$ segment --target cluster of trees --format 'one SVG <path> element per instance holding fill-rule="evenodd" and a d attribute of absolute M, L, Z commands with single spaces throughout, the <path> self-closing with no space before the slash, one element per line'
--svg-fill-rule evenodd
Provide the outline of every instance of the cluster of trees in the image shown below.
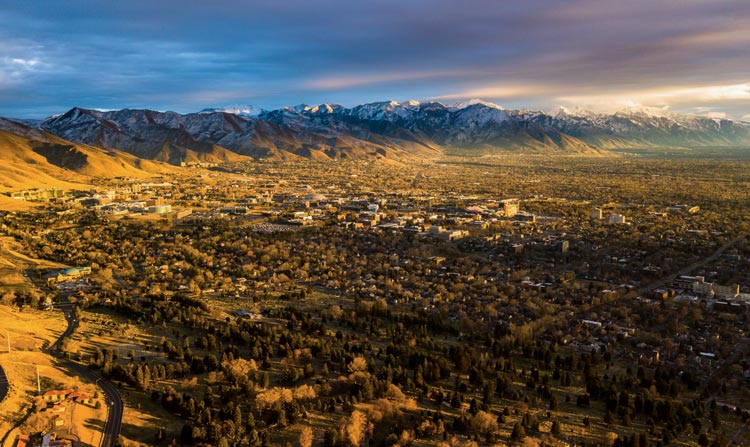
<path fill-rule="evenodd" d="M 550 185 L 528 182 L 507 191 L 519 195 L 550 191 L 570 197 L 625 200 L 640 221 L 631 226 L 607 227 L 588 221 L 588 205 L 563 201 L 529 201 L 527 209 L 562 218 L 524 229 L 503 225 L 503 243 L 523 236 L 539 245 L 520 254 L 476 236 L 455 245 L 404 232 L 372 231 L 355 233 L 337 226 L 263 235 L 241 221 L 206 221 L 192 226 L 108 219 L 85 210 L 64 216 L 23 214 L 0 216 L 6 232 L 26 244 L 30 253 L 74 265 L 91 265 L 98 289 L 80 292 L 80 306 L 95 306 L 107 299 L 111 308 L 137 324 L 168 334 L 143 357 L 119 357 L 114 350 L 100 349 L 84 361 L 113 380 L 150 394 L 153 400 L 184 421 L 180 442 L 216 445 L 273 445 L 290 426 L 299 431 L 299 445 L 408 445 L 418 439 L 449 441 L 454 435 L 484 443 L 539 437 L 549 424 L 551 436 L 564 435 L 563 409 L 585 413 L 584 425 L 603 424 L 619 433 L 610 441 L 617 446 L 667 445 L 676 441 L 720 445 L 725 442 L 719 411 L 709 397 L 740 388 L 739 382 L 708 380 L 703 367 L 688 360 L 694 348 L 731 356 L 737 327 L 749 324 L 746 314 L 723 318 L 697 306 L 631 301 L 624 291 L 603 297 L 601 280 L 636 283 L 656 276 L 641 269 L 646 263 L 668 272 L 708 252 L 742 228 L 737 210 L 712 202 L 701 215 L 652 217 L 643 203 L 654 196 L 636 185 L 644 166 L 629 168 L 621 190 L 613 192 L 600 178 L 579 188 L 569 184 L 571 174 L 555 166 L 530 167 L 529 179 L 550 175 Z M 237 296 L 262 309 L 263 321 L 217 317 L 211 300 Z M 573 249 L 567 256 L 546 250 L 544 243 L 564 237 L 596 250 Z M 665 200 L 692 203 L 705 197 L 679 183 Z M 639 367 L 626 368 L 649 350 L 659 350 L 672 366 L 640 361 Z M 307 425 L 311 414 L 332 418 L 327 430 L 316 433 Z M 0 299 L 10 303 L 31 303 L 43 297 L 6 293 Z M 55 228 L 67 221 L 75 226 L 39 236 L 33 227 Z M 741 377 L 741 365 L 728 365 L 718 375 Z M 336 305 L 316 301 L 320 294 L 340 297 Z M 604 167 L 593 161 L 580 169 L 588 175 Z M 698 236 L 687 231 L 696 226 L 719 232 Z M 527 278 L 552 284 L 544 288 L 527 287 Z M 498 185 L 514 185 L 515 176 L 500 176 Z M 740 421 L 748 416 L 741 410 L 725 417 Z M 455 195 L 447 195 L 446 206 L 457 207 Z M 567 344 L 573 341 L 591 348 L 591 353 Z M 584 318 L 601 324 L 581 324 Z"/>

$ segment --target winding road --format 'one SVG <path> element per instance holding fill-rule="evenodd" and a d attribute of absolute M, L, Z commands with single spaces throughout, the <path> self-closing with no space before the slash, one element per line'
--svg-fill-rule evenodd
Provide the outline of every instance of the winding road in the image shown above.
<path fill-rule="evenodd" d="M 49 349 L 50 354 L 54 356 L 64 363 L 80 376 L 87 378 L 99 386 L 103 392 L 105 398 L 105 402 L 108 407 L 107 419 L 104 425 L 104 429 L 101 447 L 115 447 L 120 433 L 124 406 L 120 395 L 116 387 L 108 381 L 100 374 L 84 366 L 70 360 L 63 355 L 59 348 L 64 338 L 70 336 L 78 326 L 79 323 L 74 312 L 75 307 L 71 305 L 67 300 L 67 296 L 61 295 L 60 299 L 63 311 L 68 324 L 67 329 Z"/>
<path fill-rule="evenodd" d="M 63 293 L 59 295 L 61 305 L 67 324 L 67 328 L 55 342 L 46 352 L 56 358 L 72 370 L 76 372 L 78 376 L 87 378 L 99 386 L 103 392 L 105 399 L 105 403 L 108 407 L 107 419 L 104 425 L 104 431 L 101 444 L 102 447 L 115 447 L 120 433 L 124 406 L 119 393 L 115 386 L 105 379 L 98 373 L 67 358 L 60 349 L 63 340 L 73 334 L 79 323 L 75 315 L 75 306 L 68 301 L 67 295 Z M 12 258 L 14 266 L 25 265 L 38 268 L 42 266 L 50 268 L 64 268 L 66 265 L 31 258 L 13 249 L 11 244 L 5 243 L 4 239 L 11 239 L 5 237 L 0 239 L 0 252 Z M 9 387 L 6 375 L 0 366 L 0 402 L 5 398 Z M 30 283 L 36 282 L 27 276 Z"/>
<path fill-rule="evenodd" d="M 9 389 L 9 385 L 6 374 L 5 373 L 2 367 L 0 365 L 0 402 L 2 402 L 5 398 L 7 394 Z"/>

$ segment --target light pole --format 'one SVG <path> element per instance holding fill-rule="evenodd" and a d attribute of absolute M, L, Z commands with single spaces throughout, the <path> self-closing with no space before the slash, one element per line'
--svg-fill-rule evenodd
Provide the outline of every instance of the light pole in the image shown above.
<path fill-rule="evenodd" d="M 69 436 L 72 432 L 73 416 L 77 403 L 74 399 L 73 401 L 73 404 L 71 408 L 69 419 L 68 432 Z"/>

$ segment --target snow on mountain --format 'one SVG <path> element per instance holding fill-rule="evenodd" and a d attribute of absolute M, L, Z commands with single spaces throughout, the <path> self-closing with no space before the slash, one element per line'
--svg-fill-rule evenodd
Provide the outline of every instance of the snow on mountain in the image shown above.
<path fill-rule="evenodd" d="M 476 102 L 476 103 L 459 108 L 455 114 L 457 118 L 457 122 L 460 122 L 462 126 L 469 129 L 483 127 L 492 124 L 498 124 L 510 119 L 510 116 L 505 109 L 486 105 L 482 102 Z"/>
<path fill-rule="evenodd" d="M 675 146 L 686 147 L 750 147 L 750 124 L 714 116 L 682 115 L 663 109 L 628 108 L 613 114 L 594 113 L 579 109 L 558 108 L 551 111 L 511 110 L 480 100 L 470 100 L 451 107 L 438 102 L 403 101 L 387 101 L 363 104 L 350 108 L 328 103 L 312 106 L 303 104 L 247 116 L 243 107 L 212 109 L 190 114 L 127 109 L 107 112 L 75 108 L 61 115 L 45 119 L 37 127 L 69 140 L 107 148 L 121 149 L 141 157 L 177 161 L 186 156 L 225 161 L 236 154 L 261 158 L 286 159 L 290 157 L 305 157 L 317 159 L 356 157 L 399 157 L 432 156 L 439 147 L 477 148 L 484 150 L 510 150 L 588 153 L 610 148 Z"/>
<path fill-rule="evenodd" d="M 551 110 L 548 114 L 554 118 L 562 120 L 566 119 L 585 118 L 595 118 L 598 114 L 595 112 L 577 107 L 570 109 L 563 106 L 557 106 Z"/>
<path fill-rule="evenodd" d="M 314 115 L 331 115 L 335 113 L 340 113 L 345 110 L 342 106 L 335 104 L 329 104 L 325 103 L 320 105 L 306 108 L 303 112 Z"/>
<path fill-rule="evenodd" d="M 456 102 L 452 107 L 458 110 L 464 109 L 470 106 L 479 104 L 487 107 L 499 110 L 505 110 L 505 108 L 499 105 L 479 99 L 475 98 L 466 101 Z"/>
<path fill-rule="evenodd" d="M 198 113 L 228 113 L 248 117 L 257 117 L 263 110 L 250 105 L 230 105 L 222 107 L 205 108 Z"/>
<path fill-rule="evenodd" d="M 359 105 L 353 108 L 346 110 L 348 114 L 359 119 L 368 120 L 382 120 L 394 122 L 408 117 L 420 109 L 422 105 L 421 101 L 411 100 L 402 103 L 397 101 L 391 100 L 392 101 L 378 102 Z"/>
<path fill-rule="evenodd" d="M 672 112 L 666 107 L 658 107 L 636 106 L 627 107 L 615 112 L 615 115 L 619 114 L 626 115 L 634 115 L 647 116 L 653 118 L 672 118 L 677 115 Z"/>

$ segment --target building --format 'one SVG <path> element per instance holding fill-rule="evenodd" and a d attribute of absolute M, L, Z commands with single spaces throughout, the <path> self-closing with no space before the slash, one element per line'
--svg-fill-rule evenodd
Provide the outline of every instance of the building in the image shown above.
<path fill-rule="evenodd" d="M 559 252 L 563 253 L 567 253 L 569 249 L 569 241 L 565 240 L 561 240 L 563 241 L 559 241 L 557 245 L 558 247 Z"/>
<path fill-rule="evenodd" d="M 45 202 L 50 201 L 54 201 L 65 198 L 65 192 L 60 189 L 53 188 L 51 189 L 33 189 L 14 192 L 9 194 L 14 200 L 37 201 Z"/>
<path fill-rule="evenodd" d="M 53 390 L 45 392 L 42 396 L 43 402 L 50 402 L 54 403 L 61 402 L 65 400 L 69 394 L 74 391 L 70 389 L 65 390 Z"/>
<path fill-rule="evenodd" d="M 739 284 L 735 284 L 727 286 L 724 286 L 713 283 L 705 282 L 699 282 L 695 281 L 692 286 L 692 292 L 713 297 L 717 299 L 729 299 L 737 297 L 739 294 Z"/>
<path fill-rule="evenodd" d="M 689 290 L 696 294 L 717 299 L 732 299 L 740 296 L 740 288 L 739 284 L 733 284 L 725 286 L 705 281 L 705 277 L 701 276 L 680 276 L 672 281 L 675 287 Z"/>
<path fill-rule="evenodd" d="M 700 206 L 689 205 L 685 204 L 682 204 L 678 205 L 674 205 L 667 208 L 668 211 L 673 212 L 686 212 L 690 214 L 694 214 L 700 211 Z"/>
<path fill-rule="evenodd" d="M 515 217 L 518 213 L 520 209 L 520 203 L 519 199 L 508 199 L 500 201 L 503 207 L 503 217 Z"/>
<path fill-rule="evenodd" d="M 72 400 L 78 404 L 85 404 L 90 405 L 94 402 L 92 396 L 85 392 L 77 391 L 73 391 L 66 396 L 66 398 Z"/>
<path fill-rule="evenodd" d="M 535 223 L 536 221 L 536 215 L 526 212 L 520 212 L 520 211 L 514 216 L 516 221 Z"/>
<path fill-rule="evenodd" d="M 601 220 L 603 217 L 603 210 L 600 208 L 593 208 L 591 212 L 591 219 L 594 220 Z"/>
<path fill-rule="evenodd" d="M 627 223 L 626 221 L 626 217 L 623 215 L 615 213 L 614 213 L 609 216 L 609 220 L 608 220 L 610 224 L 623 224 Z"/>
<path fill-rule="evenodd" d="M 65 390 L 51 390 L 46 392 L 42 395 L 42 399 L 44 402 L 56 404 L 69 400 L 79 404 L 86 404 L 90 405 L 93 403 L 93 399 L 91 395 L 85 392 L 79 391 L 75 391 L 71 389 Z"/>
<path fill-rule="evenodd" d="M 676 278 L 672 281 L 673 284 L 676 288 L 693 290 L 695 283 L 705 283 L 705 277 L 701 276 L 687 276 L 683 275 Z"/>
<path fill-rule="evenodd" d="M 428 232 L 431 234 L 436 235 L 445 232 L 445 230 L 442 226 L 436 225 L 431 225 L 429 228 Z"/>
<path fill-rule="evenodd" d="M 46 275 L 45 277 L 48 281 L 61 282 L 74 281 L 91 274 L 91 266 L 86 266 L 84 267 L 77 267 L 69 268 Z"/>
<path fill-rule="evenodd" d="M 26 434 L 19 434 L 16 440 L 16 447 L 65 447 L 73 445 L 73 441 L 66 439 L 56 439 L 56 433 L 45 433 L 47 434 L 30 436 Z"/>
<path fill-rule="evenodd" d="M 470 232 L 463 230 L 455 230 L 451 231 L 447 231 L 442 233 L 440 233 L 440 237 L 449 241 L 453 241 L 456 240 L 461 239 L 468 236 Z"/>
<path fill-rule="evenodd" d="M 147 211 L 148 213 L 153 214 L 162 214 L 169 213 L 173 210 L 172 209 L 171 205 L 151 205 L 153 206 L 148 206 Z"/>

